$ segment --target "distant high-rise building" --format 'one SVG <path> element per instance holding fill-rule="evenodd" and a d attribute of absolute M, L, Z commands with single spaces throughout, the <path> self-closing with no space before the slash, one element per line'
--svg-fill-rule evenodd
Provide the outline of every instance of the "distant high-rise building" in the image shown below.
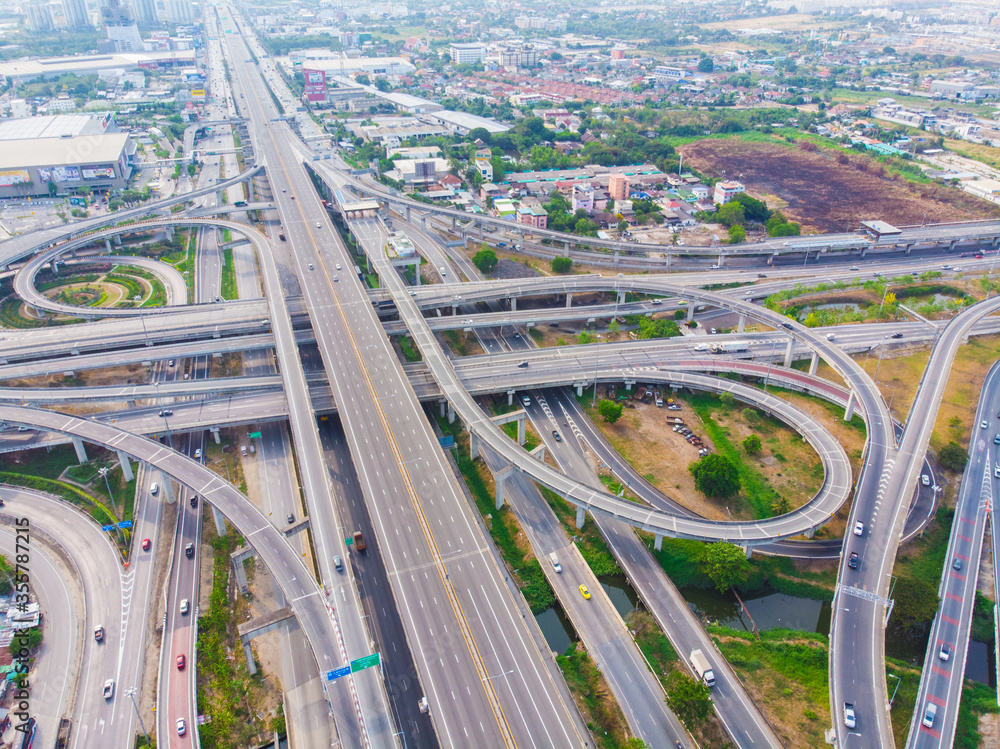
<path fill-rule="evenodd" d="M 171 23 L 191 23 L 193 20 L 193 12 L 192 5 L 190 0 L 164 0 L 164 8 L 167 21 Z"/>
<path fill-rule="evenodd" d="M 626 200 L 629 196 L 629 189 L 630 185 L 628 177 L 623 174 L 615 173 L 610 175 L 609 180 L 609 193 L 610 197 L 616 200 Z"/>
<path fill-rule="evenodd" d="M 132 9 L 125 5 L 119 0 L 105 0 L 101 6 L 101 16 L 107 32 L 109 42 L 113 43 L 116 52 L 135 52 L 144 50 L 143 42 L 137 27 Z"/>
<path fill-rule="evenodd" d="M 28 23 L 30 30 L 37 32 L 44 32 L 52 30 L 54 26 L 51 11 L 47 2 L 32 2 L 27 7 L 27 11 Z"/>
<path fill-rule="evenodd" d="M 131 3 L 137 23 L 144 25 L 150 25 L 158 23 L 159 20 L 155 0 L 131 0 Z"/>
<path fill-rule="evenodd" d="M 83 28 L 91 25 L 90 13 L 87 8 L 85 0 L 62 0 L 63 13 L 67 26 L 71 28 Z"/>

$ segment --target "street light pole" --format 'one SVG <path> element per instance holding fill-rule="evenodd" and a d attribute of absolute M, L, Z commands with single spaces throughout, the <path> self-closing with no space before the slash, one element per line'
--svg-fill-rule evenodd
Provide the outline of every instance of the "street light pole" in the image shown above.
<path fill-rule="evenodd" d="M 140 319 L 142 326 L 144 334 L 144 339 L 147 347 L 149 344 L 148 334 L 144 322 L 144 317 L 141 306 L 139 303 L 141 299 L 140 295 L 133 296 L 133 300 L 139 308 L 140 315 Z"/>
<path fill-rule="evenodd" d="M 139 711 L 135 702 L 134 696 L 136 689 L 134 686 L 126 690 L 126 694 L 130 697 L 146 741 L 147 747 L 152 745 L 146 729 L 143 722 Z"/>
<path fill-rule="evenodd" d="M 891 710 L 895 697 L 902 680 L 901 677 L 894 674 L 888 674 L 888 676 L 897 679 L 897 683 L 895 687 L 892 695 L 889 702 L 890 711 Z"/>
<path fill-rule="evenodd" d="M 592 408 L 596 406 L 596 398 L 598 386 L 599 360 L 599 350 L 600 336 L 598 333 L 597 338 L 597 347 L 595 357 L 595 368 L 594 391 L 592 403 Z"/>

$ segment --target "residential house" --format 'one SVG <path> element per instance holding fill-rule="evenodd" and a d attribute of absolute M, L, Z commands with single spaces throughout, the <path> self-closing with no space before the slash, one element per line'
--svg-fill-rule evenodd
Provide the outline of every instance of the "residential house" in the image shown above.
<path fill-rule="evenodd" d="M 537 228 L 543 229 L 547 228 L 547 213 L 537 198 L 529 197 L 521 200 L 516 209 L 518 223 L 528 225 Z"/>
<path fill-rule="evenodd" d="M 586 210 L 588 214 L 594 212 L 594 188 L 589 184 L 574 184 L 572 191 L 572 208 L 573 212 L 581 209 Z"/>
<path fill-rule="evenodd" d="M 745 186 L 737 181 L 721 181 L 715 185 L 714 198 L 715 203 L 722 205 L 733 200 L 736 195 L 745 192 Z"/>
<path fill-rule="evenodd" d="M 617 173 L 612 173 L 609 177 L 609 181 L 608 192 L 610 197 L 617 201 L 628 199 L 630 185 L 628 177 L 623 174 Z"/>

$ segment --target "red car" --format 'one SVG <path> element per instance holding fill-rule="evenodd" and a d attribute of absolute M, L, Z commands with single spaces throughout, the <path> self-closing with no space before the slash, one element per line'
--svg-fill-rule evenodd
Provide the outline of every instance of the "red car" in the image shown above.
<path fill-rule="evenodd" d="M 149 551 L 151 547 L 151 541 L 149 538 L 145 538 L 142 542 L 142 549 L 145 551 Z"/>
<path fill-rule="evenodd" d="M 176 664 L 178 670 L 184 670 L 186 663 L 186 658 L 184 654 L 177 655 Z"/>

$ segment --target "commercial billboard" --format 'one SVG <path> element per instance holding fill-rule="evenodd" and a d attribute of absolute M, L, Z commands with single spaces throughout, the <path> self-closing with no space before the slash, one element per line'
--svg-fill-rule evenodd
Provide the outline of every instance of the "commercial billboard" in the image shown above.
<path fill-rule="evenodd" d="M 79 168 L 75 167 L 55 167 L 50 169 L 42 168 L 38 169 L 39 180 L 44 183 L 47 182 L 55 182 L 60 183 L 64 182 L 77 181 L 81 180 Z"/>
<path fill-rule="evenodd" d="M 206 91 L 203 89 L 192 89 L 190 93 L 193 98 L 205 99 L 206 95 Z"/>
<path fill-rule="evenodd" d="M 90 166 L 81 168 L 84 179 L 115 178 L 116 174 L 114 167 L 107 167 Z"/>
<path fill-rule="evenodd" d="M 0 187 L 9 187 L 20 184 L 30 183 L 31 179 L 29 173 L 25 170 L 7 170 L 5 171 L 0 171 Z"/>
<path fill-rule="evenodd" d="M 309 70 L 307 69 L 303 71 L 305 82 L 304 89 L 308 101 L 326 101 L 326 88 L 325 71 Z"/>

